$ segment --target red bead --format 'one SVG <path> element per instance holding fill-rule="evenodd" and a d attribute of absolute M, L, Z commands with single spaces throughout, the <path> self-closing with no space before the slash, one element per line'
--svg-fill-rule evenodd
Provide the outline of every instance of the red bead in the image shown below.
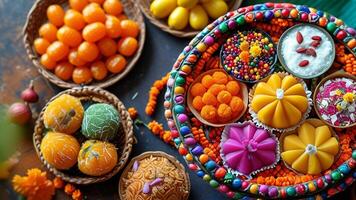
<path fill-rule="evenodd" d="M 226 169 L 222 167 L 220 167 L 220 168 L 216 170 L 215 175 L 216 178 L 219 179 L 223 178 L 224 177 L 226 173 Z"/>
<path fill-rule="evenodd" d="M 287 196 L 286 191 L 285 189 L 281 189 L 280 192 L 280 197 L 282 198 L 286 198 L 286 194 Z"/>
<path fill-rule="evenodd" d="M 246 11 L 246 9 L 244 8 L 239 8 L 238 11 L 240 13 L 242 13 Z"/>
<path fill-rule="evenodd" d="M 189 169 L 191 169 L 192 171 L 196 171 L 198 169 L 196 165 L 194 164 L 190 164 L 188 165 Z"/>
<path fill-rule="evenodd" d="M 348 164 L 349 164 L 350 168 L 354 168 L 356 165 L 356 161 L 352 160 L 350 160 Z"/>
<path fill-rule="evenodd" d="M 341 30 L 337 33 L 336 38 L 340 40 L 344 39 L 347 35 L 346 31 L 342 30 Z"/>
<path fill-rule="evenodd" d="M 302 21 L 307 21 L 308 19 L 308 14 L 303 12 L 303 14 L 302 12 L 300 17 Z"/>
<path fill-rule="evenodd" d="M 323 188 L 324 187 L 324 183 L 322 179 L 320 178 L 318 179 L 317 180 L 317 187 L 319 188 Z"/>
<path fill-rule="evenodd" d="M 274 5 L 274 3 L 268 2 L 264 4 L 269 8 L 273 7 Z"/>
<path fill-rule="evenodd" d="M 288 17 L 290 12 L 290 10 L 288 9 L 283 9 L 281 12 L 282 16 L 284 17 Z"/>
<path fill-rule="evenodd" d="M 229 198 L 233 198 L 235 195 L 235 193 L 231 191 L 227 192 L 226 194 Z"/>
<path fill-rule="evenodd" d="M 252 5 L 247 7 L 246 6 L 246 10 L 249 11 L 253 11 L 254 10 L 254 6 Z"/>
<path fill-rule="evenodd" d="M 277 3 L 273 5 L 275 6 L 273 7 L 278 8 L 282 8 L 283 7 L 281 3 Z"/>
<path fill-rule="evenodd" d="M 255 18 L 258 20 L 262 20 L 264 16 L 261 12 L 257 12 L 255 15 Z"/>
<path fill-rule="evenodd" d="M 226 193 L 230 190 L 229 189 L 226 185 L 220 185 L 219 187 L 219 191 L 225 193 Z"/>
<path fill-rule="evenodd" d="M 299 194 L 304 194 L 305 190 L 303 185 L 298 185 L 296 188 L 296 192 Z"/>
<path fill-rule="evenodd" d="M 186 155 L 188 153 L 186 149 L 181 147 L 178 149 L 179 154 L 182 155 Z"/>
<path fill-rule="evenodd" d="M 243 181 L 241 187 L 242 189 L 246 189 L 249 185 L 249 183 L 245 181 Z"/>
<path fill-rule="evenodd" d="M 171 134 L 172 138 L 177 138 L 179 135 L 178 131 L 174 131 L 176 130 L 172 131 L 171 130 Z"/>

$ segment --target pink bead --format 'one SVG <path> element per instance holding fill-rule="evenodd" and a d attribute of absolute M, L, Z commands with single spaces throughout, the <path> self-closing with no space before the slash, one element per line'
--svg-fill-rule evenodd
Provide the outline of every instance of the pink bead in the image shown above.
<path fill-rule="evenodd" d="M 226 193 L 230 190 L 229 189 L 226 185 L 220 185 L 219 187 L 219 191 L 225 193 Z"/>
<path fill-rule="evenodd" d="M 307 21 L 308 19 L 308 14 L 303 12 L 300 17 L 302 21 Z"/>
<path fill-rule="evenodd" d="M 231 191 L 227 192 L 226 194 L 229 198 L 233 198 L 235 195 L 235 193 Z"/>
<path fill-rule="evenodd" d="M 296 192 L 299 194 L 304 194 L 305 190 L 304 186 L 302 185 L 298 185 L 296 188 Z"/>
<path fill-rule="evenodd" d="M 179 135 L 178 131 L 177 130 L 173 130 L 171 131 L 171 135 L 173 138 L 177 138 Z"/>
<path fill-rule="evenodd" d="M 196 171 L 197 170 L 197 166 L 194 164 L 189 164 L 188 166 L 191 170 Z"/>

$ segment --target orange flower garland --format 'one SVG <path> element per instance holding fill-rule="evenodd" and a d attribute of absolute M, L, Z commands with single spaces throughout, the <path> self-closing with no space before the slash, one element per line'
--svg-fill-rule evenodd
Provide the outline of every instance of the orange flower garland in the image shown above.
<path fill-rule="evenodd" d="M 55 190 L 54 185 L 52 181 L 47 179 L 46 172 L 42 172 L 42 171 L 36 168 L 32 169 L 27 170 L 27 176 L 23 176 L 15 175 L 12 180 L 12 183 L 15 191 L 24 196 L 29 200 L 50 200 L 55 193 Z"/>
<path fill-rule="evenodd" d="M 131 119 L 134 120 L 137 118 L 138 113 L 136 109 L 137 108 L 131 107 L 127 109 L 129 110 L 128 111 Z"/>
<path fill-rule="evenodd" d="M 336 43 L 336 60 L 333 64 L 334 69 L 338 69 L 342 68 L 347 72 L 353 75 L 356 75 L 356 59 L 354 55 L 350 53 L 351 54 L 346 54 L 345 51 L 345 46 L 342 44 L 338 43 L 337 45 Z"/>
<path fill-rule="evenodd" d="M 166 75 L 159 80 L 155 81 L 149 92 L 149 97 L 148 102 L 145 109 L 146 114 L 150 116 L 154 113 L 157 103 L 157 97 L 160 93 L 160 92 L 164 87 L 166 84 L 168 80 L 169 76 L 170 73 L 167 73 Z"/>
<path fill-rule="evenodd" d="M 55 188 L 58 189 L 62 189 L 64 186 L 64 182 L 60 177 L 56 177 L 53 181 L 54 185 Z"/>

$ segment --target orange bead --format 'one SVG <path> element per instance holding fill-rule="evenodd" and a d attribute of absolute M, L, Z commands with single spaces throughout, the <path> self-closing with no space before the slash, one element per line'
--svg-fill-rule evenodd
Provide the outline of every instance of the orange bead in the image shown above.
<path fill-rule="evenodd" d="M 64 23 L 64 15 L 65 13 L 62 7 L 58 5 L 54 4 L 56 5 L 50 5 L 47 9 L 47 17 L 49 21 L 50 22 L 54 25 L 58 27 L 62 26 Z"/>
<path fill-rule="evenodd" d="M 78 57 L 83 60 L 87 62 L 91 62 L 95 60 L 98 56 L 99 54 L 99 50 L 96 44 L 84 41 L 78 48 Z"/>
<path fill-rule="evenodd" d="M 203 164 L 205 164 L 209 159 L 208 155 L 206 154 L 202 154 L 201 156 L 200 154 L 199 161 Z"/>
<path fill-rule="evenodd" d="M 72 78 L 74 82 L 74 83 L 79 84 L 87 84 L 91 82 L 92 80 L 92 75 L 90 69 L 86 67 L 78 67 L 73 70 Z"/>
<path fill-rule="evenodd" d="M 229 104 L 232 98 L 232 95 L 227 91 L 221 91 L 217 96 L 217 100 L 221 103 Z"/>
<path fill-rule="evenodd" d="M 103 10 L 98 4 L 94 3 L 90 3 L 84 8 L 82 12 L 84 19 L 87 23 L 101 22 L 104 23 L 106 19 L 106 18 L 105 14 Z"/>
<path fill-rule="evenodd" d="M 113 39 L 107 38 L 102 38 L 98 43 L 98 47 L 100 51 L 101 54 L 107 57 L 109 57 L 115 54 L 117 49 L 116 47 L 116 43 Z"/>
<path fill-rule="evenodd" d="M 69 0 L 70 9 L 71 8 L 75 10 L 80 12 L 84 9 L 87 4 L 88 6 L 88 0 Z"/>
<path fill-rule="evenodd" d="M 92 63 L 91 67 L 90 68 L 93 78 L 97 80 L 102 80 L 107 76 L 108 72 L 108 71 L 104 63 L 105 62 L 99 61 Z"/>
<path fill-rule="evenodd" d="M 214 72 L 212 76 L 215 82 L 215 83 L 222 84 L 226 84 L 228 81 L 227 75 L 223 72 Z"/>
<path fill-rule="evenodd" d="M 102 3 L 106 0 L 89 0 L 89 2 L 100 4 L 104 4 Z"/>
<path fill-rule="evenodd" d="M 68 61 L 72 64 L 78 67 L 84 66 L 87 62 L 80 58 L 79 58 L 77 50 L 73 49 L 74 50 L 71 50 L 68 56 Z"/>
<path fill-rule="evenodd" d="M 85 26 L 85 28 L 83 30 L 82 35 L 85 40 L 89 42 L 94 42 L 98 41 L 104 37 L 105 37 L 106 33 L 106 29 L 104 24 L 100 22 L 95 22 Z"/>
<path fill-rule="evenodd" d="M 202 79 L 201 81 L 205 88 L 210 88 L 210 86 L 212 86 L 215 82 L 211 75 L 205 75 Z"/>
<path fill-rule="evenodd" d="M 231 95 L 235 96 L 239 94 L 240 90 L 240 86 L 239 86 L 238 82 L 234 81 L 229 81 L 226 85 L 226 90 L 231 93 Z"/>
<path fill-rule="evenodd" d="M 123 9 L 123 7 L 120 1 L 118 0 L 105 0 L 104 4 L 103 2 L 103 7 L 106 13 L 112 15 L 118 15 L 122 13 Z"/>
<path fill-rule="evenodd" d="M 201 116 L 205 119 L 209 121 L 213 121 L 215 120 L 217 116 L 217 112 L 215 107 L 211 105 L 206 105 L 202 108 L 201 112 Z"/>
<path fill-rule="evenodd" d="M 64 17 L 64 22 L 66 26 L 70 27 L 79 31 L 79 30 L 83 29 L 86 24 L 83 15 L 79 12 L 75 10 L 71 9 L 67 11 Z"/>
<path fill-rule="evenodd" d="M 202 107 L 205 105 L 202 100 L 202 97 L 201 96 L 198 96 L 194 97 L 194 98 L 192 102 L 192 105 L 196 110 L 201 111 Z"/>
<path fill-rule="evenodd" d="M 136 51 L 138 47 L 138 42 L 135 38 L 131 37 L 125 37 L 127 38 L 122 38 L 118 43 L 118 50 L 120 53 L 121 54 L 128 57 L 133 55 Z"/>
<path fill-rule="evenodd" d="M 47 49 L 48 48 L 50 44 L 46 39 L 42 38 L 39 38 L 35 39 L 34 43 L 34 47 L 37 53 L 41 55 L 45 54 Z"/>
<path fill-rule="evenodd" d="M 218 102 L 215 96 L 209 92 L 207 92 L 203 95 L 202 99 L 203 103 L 207 105 L 212 105 L 214 106 L 218 104 Z"/>
<path fill-rule="evenodd" d="M 71 79 L 74 68 L 74 66 L 68 62 L 62 62 L 58 64 L 55 69 L 55 75 L 61 79 L 65 81 L 67 81 Z"/>
<path fill-rule="evenodd" d="M 225 122 L 231 119 L 232 117 L 232 109 L 226 104 L 224 103 L 219 105 L 217 113 L 219 117 L 220 121 Z"/>
<path fill-rule="evenodd" d="M 213 86 L 212 84 L 208 90 L 208 92 L 209 92 L 214 95 L 217 96 L 221 91 L 225 90 L 225 85 L 221 84 L 213 84 Z"/>
<path fill-rule="evenodd" d="M 51 59 L 47 54 L 43 54 L 40 59 L 40 63 L 47 69 L 49 70 L 53 70 L 55 68 L 56 64 L 56 62 Z"/>
<path fill-rule="evenodd" d="M 57 32 L 57 36 L 58 40 L 62 42 L 66 45 L 71 47 L 75 47 L 79 46 L 82 41 L 82 37 L 80 33 L 76 30 L 72 28 L 66 26 L 62 26 Z"/>
<path fill-rule="evenodd" d="M 113 73 L 119 73 L 123 71 L 125 69 L 126 65 L 126 60 L 123 56 L 119 55 L 115 55 L 110 57 L 109 57 L 106 62 L 106 66 L 109 71 Z"/>
<path fill-rule="evenodd" d="M 238 97 L 234 96 L 233 96 L 231 100 L 229 105 L 230 105 L 231 108 L 234 113 L 234 114 L 238 115 L 236 114 L 241 114 L 239 113 L 243 110 L 244 106 L 242 99 Z"/>
<path fill-rule="evenodd" d="M 68 46 L 63 43 L 64 42 L 59 41 L 55 41 L 48 47 L 46 53 L 52 60 L 57 61 L 61 60 L 67 56 L 69 52 L 69 50 Z"/>
<path fill-rule="evenodd" d="M 203 96 L 206 91 L 206 88 L 202 85 L 204 84 L 198 83 L 196 83 L 191 87 L 190 92 L 193 96 L 193 97 L 198 96 Z"/>
<path fill-rule="evenodd" d="M 127 19 L 128 20 L 122 20 L 120 24 L 121 24 L 122 32 L 122 37 L 132 37 L 136 38 L 138 36 L 139 32 L 139 26 L 135 21 Z"/>
<path fill-rule="evenodd" d="M 112 38 L 116 38 L 120 36 L 122 34 L 121 21 L 117 18 L 113 16 L 107 16 L 107 18 L 105 22 L 106 31 L 108 36 Z"/>
<path fill-rule="evenodd" d="M 39 35 L 47 40 L 47 41 L 52 42 L 56 40 L 57 29 L 53 24 L 49 23 L 46 23 L 42 25 L 39 30 Z"/>

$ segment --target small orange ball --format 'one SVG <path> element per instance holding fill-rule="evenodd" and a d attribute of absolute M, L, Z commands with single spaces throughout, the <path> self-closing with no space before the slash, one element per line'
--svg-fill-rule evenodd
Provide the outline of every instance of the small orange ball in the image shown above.
<path fill-rule="evenodd" d="M 209 92 L 207 92 L 203 95 L 202 99 L 203 103 L 207 105 L 211 105 L 216 106 L 218 103 L 217 99 L 214 95 Z"/>
<path fill-rule="evenodd" d="M 50 58 L 47 54 L 43 54 L 40 59 L 40 63 L 47 69 L 49 70 L 53 70 L 55 68 L 56 64 L 56 62 Z"/>
<path fill-rule="evenodd" d="M 60 5 L 54 4 L 56 5 L 50 5 L 47 9 L 47 17 L 49 21 L 50 22 L 54 25 L 58 27 L 62 26 L 64 23 L 64 17 L 65 13 L 63 9 Z"/>
<path fill-rule="evenodd" d="M 208 92 L 209 92 L 214 95 L 217 96 L 221 91 L 225 90 L 225 85 L 221 84 L 213 84 L 213 86 L 212 84 L 208 90 Z"/>
<path fill-rule="evenodd" d="M 46 53 L 51 59 L 55 61 L 59 61 L 66 57 L 68 55 L 69 51 L 69 47 L 62 42 L 60 41 L 55 41 L 48 47 Z"/>
<path fill-rule="evenodd" d="M 125 69 L 127 62 L 126 64 L 126 59 L 121 55 L 117 54 L 119 55 L 115 55 L 108 58 L 106 62 L 106 66 L 109 71 L 113 73 L 119 73 Z"/>
<path fill-rule="evenodd" d="M 120 53 L 121 54 L 128 57 L 133 55 L 136 51 L 138 47 L 138 42 L 135 38 L 131 37 L 125 37 L 127 38 L 122 38 L 118 43 L 118 50 Z"/>
<path fill-rule="evenodd" d="M 223 103 L 224 104 L 220 104 L 218 108 L 217 113 L 219 117 L 219 120 L 223 122 L 229 121 L 232 117 L 232 110 L 228 105 Z"/>
<path fill-rule="evenodd" d="M 76 67 L 73 71 L 72 78 L 74 82 L 74 83 L 79 84 L 87 84 L 91 82 L 92 80 L 92 75 L 90 69 L 86 67 Z"/>
<path fill-rule="evenodd" d="M 106 19 L 105 13 L 101 7 L 96 3 L 90 3 L 84 8 L 82 12 L 84 19 L 87 23 L 101 22 L 104 23 Z"/>
<path fill-rule="evenodd" d="M 190 92 L 193 96 L 193 97 L 198 96 L 203 96 L 206 91 L 206 88 L 202 85 L 204 84 L 198 83 L 196 83 L 191 87 Z"/>
<path fill-rule="evenodd" d="M 47 41 L 51 42 L 55 42 L 53 41 L 57 40 L 57 38 L 56 33 L 57 35 L 57 30 L 56 26 L 52 25 L 54 24 L 48 23 L 46 23 L 42 25 L 39 30 L 39 34 L 43 39 L 44 37 Z"/>
<path fill-rule="evenodd" d="M 200 115 L 201 113 L 201 116 L 205 119 L 209 121 L 215 121 L 217 116 L 217 112 L 215 107 L 211 105 L 205 105 L 202 109 Z"/>
<path fill-rule="evenodd" d="M 229 81 L 226 86 L 226 90 L 232 94 L 233 96 L 237 96 L 238 95 L 240 91 L 240 87 L 238 82 L 234 81 Z"/>
<path fill-rule="evenodd" d="M 90 67 L 91 72 L 94 79 L 99 80 L 99 81 L 104 79 L 107 76 L 108 72 L 108 71 L 104 63 L 105 62 L 99 61 L 92 63 L 92 65 Z"/>
<path fill-rule="evenodd" d="M 201 111 L 202 107 L 205 105 L 202 100 L 202 97 L 201 96 L 198 96 L 194 97 L 194 98 L 192 102 L 192 105 L 196 110 Z"/>
<path fill-rule="evenodd" d="M 120 1 L 118 0 L 105 0 L 104 4 L 103 2 L 103 7 L 106 13 L 112 15 L 118 15 L 122 13 L 123 9 L 123 7 Z"/>
<path fill-rule="evenodd" d="M 233 96 L 231 100 L 229 105 L 230 105 L 231 108 L 233 113 L 237 115 L 239 115 L 242 110 L 243 110 L 244 106 L 244 104 L 241 98 L 234 96 Z"/>
<path fill-rule="evenodd" d="M 205 88 L 210 88 L 215 82 L 212 76 L 210 75 L 205 75 L 202 79 L 201 81 Z"/>
<path fill-rule="evenodd" d="M 232 95 L 227 91 L 223 91 L 219 92 L 219 93 L 217 97 L 217 100 L 221 103 L 229 104 L 232 98 Z"/>
<path fill-rule="evenodd" d="M 48 47 L 49 47 L 50 43 L 48 42 L 49 41 L 43 38 L 38 38 L 36 39 L 35 39 L 34 43 L 34 47 L 37 53 L 41 55 L 45 54 Z"/>
<path fill-rule="evenodd" d="M 62 42 L 66 45 L 72 47 L 76 47 L 80 45 L 82 41 L 82 37 L 80 33 L 76 30 L 67 26 L 62 26 L 57 32 L 57 36 L 58 40 Z"/>
<path fill-rule="evenodd" d="M 132 20 L 126 19 L 127 20 L 122 20 L 120 24 L 121 24 L 122 32 L 122 37 L 132 37 L 136 38 L 138 36 L 139 32 L 139 26 L 136 22 Z"/>
<path fill-rule="evenodd" d="M 96 44 L 85 41 L 86 42 L 81 43 L 81 44 L 78 48 L 78 57 L 83 60 L 87 62 L 91 62 L 95 60 L 98 56 L 99 54 L 99 50 Z"/>
<path fill-rule="evenodd" d="M 106 0 L 89 0 L 89 2 L 100 4 L 100 5 L 104 3 L 103 2 Z"/>
<path fill-rule="evenodd" d="M 74 49 L 70 51 L 68 57 L 68 61 L 75 66 L 79 67 L 84 66 L 87 62 L 83 60 L 80 57 L 79 59 L 78 53 L 76 49 Z"/>
<path fill-rule="evenodd" d="M 62 62 L 58 64 L 55 69 L 55 75 L 61 79 L 65 81 L 67 81 L 71 79 L 74 68 L 74 66 L 68 62 Z"/>
<path fill-rule="evenodd" d="M 86 23 L 82 14 L 76 10 L 70 9 L 68 10 L 67 10 L 65 15 L 64 18 L 64 22 L 66 26 L 70 27 L 79 31 L 85 27 Z"/>
<path fill-rule="evenodd" d="M 116 38 L 120 36 L 122 34 L 121 21 L 117 18 L 113 16 L 107 16 L 107 18 L 105 22 L 106 31 L 108 36 L 112 38 Z"/>
<path fill-rule="evenodd" d="M 99 22 L 95 22 L 85 26 L 85 28 L 83 30 L 82 35 L 85 40 L 89 42 L 94 42 L 98 41 L 104 37 L 105 37 L 106 33 L 106 29 L 104 24 Z"/>
<path fill-rule="evenodd" d="M 212 76 L 215 82 L 215 83 L 222 84 L 226 84 L 228 82 L 228 78 L 226 74 L 223 72 L 221 72 L 217 71 L 219 72 L 214 72 Z"/>
<path fill-rule="evenodd" d="M 98 47 L 100 51 L 101 54 L 107 57 L 109 57 L 115 54 L 117 49 L 116 43 L 113 39 L 107 38 L 102 38 L 98 43 Z"/>
<path fill-rule="evenodd" d="M 88 5 L 88 0 L 69 0 L 69 4 L 71 8 L 77 11 L 81 12 L 85 7 L 86 6 Z"/>

